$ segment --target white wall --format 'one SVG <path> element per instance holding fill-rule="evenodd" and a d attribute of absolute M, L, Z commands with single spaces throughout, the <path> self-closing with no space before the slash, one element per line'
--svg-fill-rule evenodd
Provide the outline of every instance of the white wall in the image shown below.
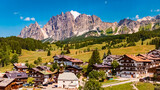
<path fill-rule="evenodd" d="M 65 81 L 63 83 L 63 80 L 58 80 L 58 87 L 63 88 L 78 88 L 79 86 L 78 81 Z M 77 85 L 75 86 L 77 87 L 69 87 L 69 86 L 71 83 L 72 82 Z M 62 86 L 66 85 L 65 86 L 65 87 Z"/>

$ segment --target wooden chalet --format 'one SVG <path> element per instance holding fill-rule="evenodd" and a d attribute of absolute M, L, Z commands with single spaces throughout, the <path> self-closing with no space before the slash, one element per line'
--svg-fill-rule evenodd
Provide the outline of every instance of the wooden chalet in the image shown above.
<path fill-rule="evenodd" d="M 10 90 L 14 89 L 15 85 L 14 79 L 2 78 L 0 78 L 0 90 Z"/>
<path fill-rule="evenodd" d="M 71 72 L 75 74 L 76 75 L 81 73 L 83 68 L 79 66 L 75 65 L 71 66 L 67 66 L 66 69 L 66 70 Z"/>
<path fill-rule="evenodd" d="M 53 56 L 54 60 L 54 62 L 56 62 L 60 65 L 62 63 L 63 63 L 68 66 L 77 65 L 82 65 L 83 63 L 84 62 L 78 59 L 69 57 L 70 56 L 60 55 L 55 55 L 57 56 Z"/>
<path fill-rule="evenodd" d="M 123 56 L 119 55 L 109 55 L 103 58 L 103 64 L 106 65 L 112 65 L 110 64 L 114 61 L 112 60 L 118 60 Z"/>
<path fill-rule="evenodd" d="M 119 67 L 119 71 L 117 71 L 117 75 L 121 77 L 133 78 L 142 77 L 140 76 L 145 76 L 148 72 L 147 73 L 150 63 L 151 65 L 152 61 L 147 59 L 142 59 L 137 56 L 129 55 L 125 55 L 120 59 L 118 60 L 120 65 Z"/>
<path fill-rule="evenodd" d="M 26 72 L 28 69 L 28 67 L 24 64 L 26 63 L 15 63 L 13 64 L 14 68 L 12 68 L 16 71 L 22 72 Z"/>
<path fill-rule="evenodd" d="M 29 77 L 33 77 L 34 79 L 35 84 L 36 86 L 39 85 L 47 84 L 51 82 L 54 82 L 54 77 L 53 79 L 54 73 L 55 72 L 50 71 L 48 67 L 46 66 L 37 66 L 39 67 L 29 69 L 28 77 L 29 75 Z"/>
<path fill-rule="evenodd" d="M 112 66 L 108 65 L 100 64 L 94 64 L 93 66 L 93 70 L 100 71 L 101 70 L 105 72 L 106 72 L 107 75 L 111 75 L 112 71 Z"/>
<path fill-rule="evenodd" d="M 7 71 L 3 77 L 4 78 L 15 79 L 15 82 L 20 83 L 26 83 L 28 78 L 28 76 L 25 72 L 11 71 Z"/>

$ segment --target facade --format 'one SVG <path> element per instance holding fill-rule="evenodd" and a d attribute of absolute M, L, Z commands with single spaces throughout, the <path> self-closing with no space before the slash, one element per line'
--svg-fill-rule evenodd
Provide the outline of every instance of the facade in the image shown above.
<path fill-rule="evenodd" d="M 0 78 L 0 90 L 12 90 L 14 85 L 15 85 L 14 79 L 2 78 Z"/>
<path fill-rule="evenodd" d="M 75 74 L 75 75 L 80 74 L 81 74 L 83 68 L 79 66 L 75 65 L 73 66 L 68 66 L 67 65 L 66 70 L 71 72 Z"/>
<path fill-rule="evenodd" d="M 14 68 L 12 68 L 16 71 L 22 72 L 26 72 L 28 69 L 28 67 L 24 64 L 26 63 L 15 63 L 13 64 Z"/>
<path fill-rule="evenodd" d="M 109 75 L 107 76 L 112 75 L 112 67 L 108 65 L 100 64 L 94 64 L 93 67 L 94 70 L 98 71 L 102 70 L 103 71 L 107 73 L 105 74 Z"/>
<path fill-rule="evenodd" d="M 160 67 L 157 67 L 155 72 L 154 75 L 156 76 L 156 80 L 159 81 L 160 81 Z"/>
<path fill-rule="evenodd" d="M 72 58 L 68 56 L 62 55 L 57 55 L 52 58 L 54 58 L 54 62 L 56 62 L 60 65 L 62 63 L 63 63 L 68 66 L 77 65 L 82 65 L 83 63 L 84 62 L 78 59 Z"/>
<path fill-rule="evenodd" d="M 59 74 L 58 81 L 58 87 L 61 88 L 72 88 L 72 89 L 80 87 L 79 86 L 78 79 L 74 73 L 70 72 L 65 72 L 61 74 Z"/>
<path fill-rule="evenodd" d="M 112 60 L 117 60 L 121 58 L 121 56 L 119 55 L 109 55 L 103 58 L 103 64 L 106 65 L 112 65 L 110 64 L 114 61 Z"/>
<path fill-rule="evenodd" d="M 142 59 L 136 56 L 129 55 L 125 55 L 120 59 L 118 60 L 120 65 L 119 70 L 118 72 L 117 70 L 117 75 L 121 77 L 130 78 L 135 78 L 143 76 L 146 76 L 148 74 L 148 70 L 149 66 L 152 62 L 151 60 L 146 59 Z"/>
<path fill-rule="evenodd" d="M 53 82 L 54 81 L 53 78 L 54 75 L 52 74 L 55 72 L 51 72 L 47 66 L 38 66 L 38 67 L 30 69 L 29 70 L 28 76 L 31 77 L 35 78 L 34 79 L 35 84 L 36 86 L 39 85 L 48 84 L 49 82 Z"/>
<path fill-rule="evenodd" d="M 7 71 L 3 77 L 3 78 L 14 79 L 15 79 L 15 82 L 20 83 L 21 82 L 22 83 L 26 83 L 28 78 L 28 76 L 25 72 L 11 71 Z"/>

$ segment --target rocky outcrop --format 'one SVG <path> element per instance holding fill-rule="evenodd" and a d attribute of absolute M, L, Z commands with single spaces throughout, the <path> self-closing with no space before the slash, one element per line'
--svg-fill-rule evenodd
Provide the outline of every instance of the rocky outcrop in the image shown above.
<path fill-rule="evenodd" d="M 114 35 L 119 34 L 128 34 L 136 32 L 138 32 L 140 29 L 141 28 L 145 30 L 144 28 L 145 26 L 150 24 L 151 26 L 150 30 L 152 30 L 158 27 L 159 26 L 155 26 L 160 18 L 160 15 L 158 15 L 154 17 L 145 17 L 136 21 L 129 19 L 124 19 L 119 21 L 121 22 L 117 23 L 118 22 L 112 23 L 104 22 L 98 17 L 94 15 L 90 16 L 91 15 L 81 14 L 78 16 L 77 17 L 73 16 L 71 12 L 62 13 L 59 15 L 51 17 L 47 24 L 42 28 L 41 29 L 37 22 L 34 24 L 29 25 L 29 27 L 26 26 L 21 32 L 19 36 L 19 37 L 26 38 L 28 37 L 36 39 L 41 40 L 48 38 L 52 38 L 55 41 L 59 40 L 63 40 L 67 38 L 69 38 L 73 36 L 77 36 L 81 35 L 90 31 L 94 31 L 96 30 L 98 34 L 99 32 L 97 31 L 102 31 L 102 29 L 105 35 L 106 30 L 113 30 L 112 32 L 110 31 L 107 32 L 110 33 Z"/>
<path fill-rule="evenodd" d="M 33 38 L 33 39 L 41 40 L 48 37 L 47 34 L 45 34 L 45 32 L 43 32 L 43 31 L 38 24 L 36 21 L 35 24 L 30 24 L 29 27 L 26 26 L 24 29 L 22 29 L 22 31 L 21 31 L 20 35 L 17 37 L 28 38 L 29 37 L 29 38 Z M 46 35 L 46 36 L 45 35 Z"/>

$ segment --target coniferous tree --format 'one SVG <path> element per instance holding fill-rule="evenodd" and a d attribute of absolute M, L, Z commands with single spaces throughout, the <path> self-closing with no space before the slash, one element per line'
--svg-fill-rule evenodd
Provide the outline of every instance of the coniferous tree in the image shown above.
<path fill-rule="evenodd" d="M 105 52 L 104 51 L 103 59 L 107 56 Z"/>
<path fill-rule="evenodd" d="M 48 50 L 47 56 L 50 56 L 51 54 L 50 50 Z"/>
<path fill-rule="evenodd" d="M 11 61 L 12 65 L 14 63 L 18 63 L 18 57 L 15 53 L 12 57 Z"/>
<path fill-rule="evenodd" d="M 87 73 L 88 75 L 91 70 L 92 72 L 92 68 L 93 64 L 97 64 L 95 63 L 100 64 L 101 62 L 101 61 L 98 49 L 94 50 L 90 59 L 89 58 L 89 63 L 87 69 Z"/>
<path fill-rule="evenodd" d="M 110 49 L 108 49 L 107 56 L 110 55 L 111 55 L 111 53 Z"/>

